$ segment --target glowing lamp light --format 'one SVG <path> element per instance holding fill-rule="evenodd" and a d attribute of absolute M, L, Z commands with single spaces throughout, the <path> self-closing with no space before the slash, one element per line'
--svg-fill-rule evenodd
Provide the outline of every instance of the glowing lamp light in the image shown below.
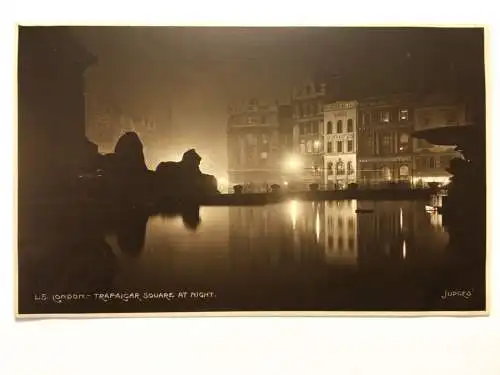
<path fill-rule="evenodd" d="M 319 140 L 315 140 L 314 143 L 314 145 L 315 147 L 319 147 L 320 145 L 320 141 Z"/>
<path fill-rule="evenodd" d="M 286 160 L 285 164 L 286 168 L 290 171 L 299 171 L 302 166 L 302 162 L 299 157 L 295 156 L 291 156 Z"/>
<path fill-rule="evenodd" d="M 288 186 L 288 182 L 286 181 L 284 181 L 284 186 Z"/>

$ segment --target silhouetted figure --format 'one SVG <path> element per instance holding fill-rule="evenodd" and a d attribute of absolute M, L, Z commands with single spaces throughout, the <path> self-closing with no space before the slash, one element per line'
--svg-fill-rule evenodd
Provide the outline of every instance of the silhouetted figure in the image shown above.
<path fill-rule="evenodd" d="M 156 169 L 156 179 L 157 193 L 162 197 L 171 197 L 194 198 L 219 193 L 217 189 L 217 181 L 214 176 L 201 173 L 200 168 L 201 158 L 193 148 L 184 153 L 181 162 L 161 162 Z"/>

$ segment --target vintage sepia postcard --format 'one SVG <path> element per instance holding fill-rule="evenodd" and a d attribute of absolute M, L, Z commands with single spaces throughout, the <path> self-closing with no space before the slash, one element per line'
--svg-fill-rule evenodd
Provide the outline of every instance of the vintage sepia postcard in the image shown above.
<path fill-rule="evenodd" d="M 226 315 L 479 315 L 487 313 L 487 135 L 485 53 L 484 27 L 230 27 L 18 26 L 17 221 L 17 316 L 22 318 L 63 316 Z"/>

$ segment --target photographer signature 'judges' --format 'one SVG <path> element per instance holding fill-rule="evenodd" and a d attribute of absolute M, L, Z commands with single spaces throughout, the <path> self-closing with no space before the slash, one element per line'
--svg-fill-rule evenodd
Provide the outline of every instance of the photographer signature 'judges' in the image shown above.
<path fill-rule="evenodd" d="M 467 290 L 462 290 L 456 289 L 458 290 L 445 290 L 443 295 L 441 297 L 442 300 L 446 300 L 448 298 L 457 297 L 461 297 L 466 299 L 470 299 L 472 297 L 473 289 Z"/>

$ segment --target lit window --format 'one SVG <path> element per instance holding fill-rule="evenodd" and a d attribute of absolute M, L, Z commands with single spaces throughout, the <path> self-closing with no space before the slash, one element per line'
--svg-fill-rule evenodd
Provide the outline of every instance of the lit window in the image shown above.
<path fill-rule="evenodd" d="M 315 140 L 313 144 L 315 154 L 316 152 L 317 154 L 320 150 L 321 142 L 319 140 Z"/>
<path fill-rule="evenodd" d="M 402 165 L 399 169 L 400 178 L 401 177 L 407 177 L 409 174 L 409 167 L 406 165 Z"/>
<path fill-rule="evenodd" d="M 313 147 L 312 140 L 308 140 L 307 143 L 307 151 L 308 153 L 312 153 L 313 149 L 311 148 Z"/>
<path fill-rule="evenodd" d="M 399 120 L 401 121 L 405 121 L 409 119 L 409 114 L 407 109 L 400 109 L 399 112 Z"/>
<path fill-rule="evenodd" d="M 380 114 L 380 121 L 383 122 L 389 122 L 390 120 L 390 115 L 389 111 L 381 111 Z"/>
<path fill-rule="evenodd" d="M 339 175 L 344 175 L 345 173 L 345 167 L 343 162 L 341 161 L 343 160 L 339 160 L 336 165 L 336 174 Z"/>

